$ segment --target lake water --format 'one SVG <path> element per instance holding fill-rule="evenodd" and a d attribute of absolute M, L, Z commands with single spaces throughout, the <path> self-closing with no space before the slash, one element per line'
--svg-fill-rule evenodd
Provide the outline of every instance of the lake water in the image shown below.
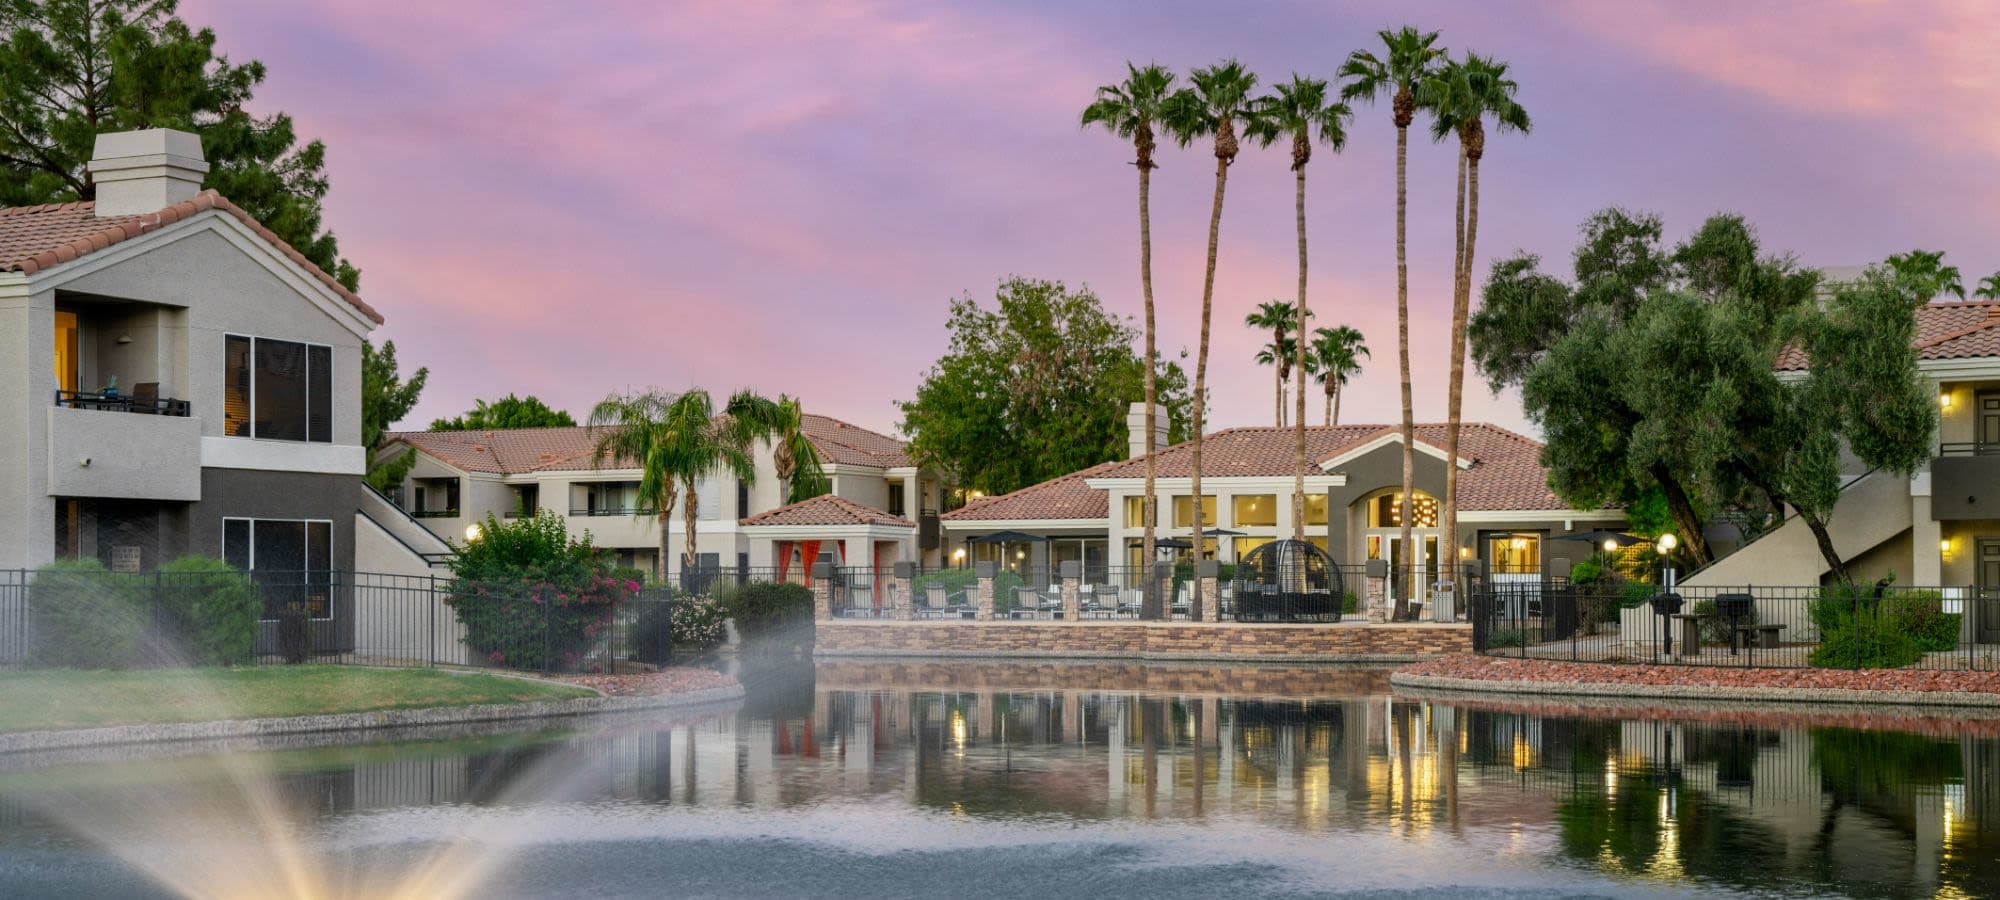
<path fill-rule="evenodd" d="M 315 872 L 286 886 L 299 894 L 386 896 L 398 872 L 446 873 L 423 892 L 474 897 L 1008 897 L 1469 896 L 2000 896 L 2000 723 L 1953 714 L 1904 718 L 1838 710 L 1768 714 L 1735 710 L 1547 707 L 1392 696 L 1381 673 L 1323 670 L 882 664 L 753 668 L 742 706 L 703 717 L 626 716 L 528 728 L 300 739 L 281 749 L 127 749 L 27 768 L 19 759 L 0 764 L 0 897 L 159 897 L 185 893 L 235 900 L 268 891 L 246 873 Z M 288 813 L 284 841 L 254 823 L 274 804 Z"/>

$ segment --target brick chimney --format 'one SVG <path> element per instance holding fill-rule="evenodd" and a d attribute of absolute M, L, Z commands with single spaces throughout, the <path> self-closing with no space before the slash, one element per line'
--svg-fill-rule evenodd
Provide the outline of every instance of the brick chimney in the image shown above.
<path fill-rule="evenodd" d="M 98 134 L 87 169 L 95 188 L 95 214 L 100 217 L 122 216 L 150 213 L 191 199 L 202 190 L 202 178 L 208 170 L 198 135 L 171 129 L 151 129 L 135 131 Z"/>
<path fill-rule="evenodd" d="M 1145 433 L 1146 410 L 1143 402 L 1130 403 L 1128 410 L 1128 459 L 1137 459 L 1150 451 L 1168 447 L 1169 423 L 1165 408 L 1161 407 L 1157 411 L 1154 434 L 1149 448 Z"/>

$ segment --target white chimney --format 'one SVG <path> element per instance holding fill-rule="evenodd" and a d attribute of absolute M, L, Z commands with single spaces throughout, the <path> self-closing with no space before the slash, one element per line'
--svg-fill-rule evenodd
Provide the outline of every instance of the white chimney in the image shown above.
<path fill-rule="evenodd" d="M 95 187 L 95 212 L 98 217 L 121 216 L 151 213 L 194 198 L 201 190 L 202 180 L 209 167 L 205 161 L 198 135 L 169 128 L 98 134 L 87 170 Z"/>
<path fill-rule="evenodd" d="M 1146 439 L 1146 408 L 1144 402 L 1134 402 L 1128 406 L 1128 459 L 1137 459 L 1149 452 L 1148 443 Z M 1159 408 L 1157 412 L 1154 433 L 1150 449 L 1155 450 L 1168 446 L 1169 423 L 1165 408 Z"/>

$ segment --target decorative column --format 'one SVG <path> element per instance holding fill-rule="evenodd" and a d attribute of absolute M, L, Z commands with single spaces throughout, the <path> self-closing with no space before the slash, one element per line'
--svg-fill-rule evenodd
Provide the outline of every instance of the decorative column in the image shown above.
<path fill-rule="evenodd" d="M 1062 610 L 1063 619 L 1072 623 L 1082 621 L 1081 600 L 1082 566 L 1080 559 L 1061 562 L 1059 569 Z"/>
<path fill-rule="evenodd" d="M 1389 621 L 1390 617 L 1387 583 L 1389 575 L 1389 565 L 1387 560 L 1371 559 L 1365 563 L 1365 590 L 1364 605 L 1368 623 L 1373 624 L 1383 624 Z"/>
<path fill-rule="evenodd" d="M 975 578 L 972 602 L 974 610 L 974 619 L 978 621 L 992 621 L 995 617 L 995 585 L 998 563 L 990 561 L 981 561 L 974 564 Z"/>
<path fill-rule="evenodd" d="M 1218 560 L 1203 560 L 1195 563 L 1198 583 L 1198 600 L 1191 604 L 1189 621 L 1219 623 L 1221 619 L 1219 584 L 1220 564 Z"/>
<path fill-rule="evenodd" d="M 834 618 L 833 564 L 825 562 L 814 562 L 811 570 L 816 620 L 829 620 Z"/>
<path fill-rule="evenodd" d="M 900 604 L 892 614 L 895 619 L 910 620 L 915 618 L 916 602 L 914 595 L 914 580 L 916 572 L 916 563 L 912 561 L 898 561 L 893 564 L 893 578 L 894 594 Z"/>
<path fill-rule="evenodd" d="M 1172 578 L 1173 564 L 1166 562 L 1153 562 L 1148 571 L 1148 582 L 1151 595 L 1156 598 L 1157 621 L 1171 621 L 1174 601 Z"/>

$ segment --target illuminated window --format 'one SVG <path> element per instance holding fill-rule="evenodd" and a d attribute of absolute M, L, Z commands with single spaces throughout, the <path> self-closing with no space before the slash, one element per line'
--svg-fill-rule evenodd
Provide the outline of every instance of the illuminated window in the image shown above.
<path fill-rule="evenodd" d="M 54 315 L 54 371 L 58 390 L 75 392 L 78 388 L 78 322 L 75 312 L 57 311 Z"/>
<path fill-rule="evenodd" d="M 1133 495 L 1124 498 L 1124 517 L 1125 527 L 1133 529 L 1143 528 L 1144 524 L 1143 510 L 1144 506 L 1144 495 Z"/>
<path fill-rule="evenodd" d="M 1191 495 L 1176 495 L 1173 499 L 1174 516 L 1173 517 L 1174 527 L 1180 528 L 1191 527 L 1193 523 L 1193 507 Z M 1213 495 L 1203 495 L 1202 500 L 1203 521 L 1205 526 L 1213 526 L 1218 524 L 1217 515 L 1217 497 Z"/>
<path fill-rule="evenodd" d="M 1238 537 L 1234 539 L 1234 548 L 1235 558 L 1240 561 L 1246 557 L 1252 550 L 1271 542 L 1273 538 L 1261 537 Z"/>
<path fill-rule="evenodd" d="M 1232 498 L 1233 518 L 1234 525 L 1240 527 L 1273 526 L 1277 525 L 1277 502 L 1275 494 L 1258 494 L 1254 495 L 1237 495 Z"/>
<path fill-rule="evenodd" d="M 1305 500 L 1305 525 L 1325 525 L 1329 523 L 1327 494 L 1322 493 L 1316 494 L 1307 494 Z"/>
<path fill-rule="evenodd" d="M 1368 526 L 1383 528 L 1401 526 L 1399 497 L 1401 492 L 1391 492 L 1378 497 L 1369 503 Z M 1434 528 L 1438 526 L 1438 504 L 1434 498 L 1422 492 L 1415 492 L 1411 503 L 1413 527 Z"/>
<path fill-rule="evenodd" d="M 1540 554 L 1540 536 L 1535 534 L 1500 534 L 1488 536 L 1489 560 L 1494 571 L 1501 573 L 1533 572 L 1539 569 L 1541 563 Z"/>

